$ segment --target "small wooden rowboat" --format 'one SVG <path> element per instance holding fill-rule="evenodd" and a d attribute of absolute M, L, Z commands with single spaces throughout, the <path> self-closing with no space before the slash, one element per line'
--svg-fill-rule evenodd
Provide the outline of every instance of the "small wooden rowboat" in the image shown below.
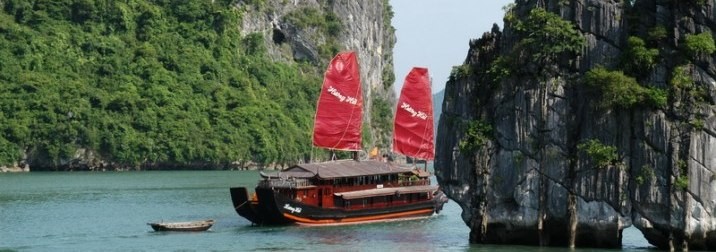
<path fill-rule="evenodd" d="M 149 225 L 156 231 L 206 231 L 214 224 L 214 220 L 200 220 L 202 221 L 179 222 L 168 222 L 150 223 L 146 223 Z"/>

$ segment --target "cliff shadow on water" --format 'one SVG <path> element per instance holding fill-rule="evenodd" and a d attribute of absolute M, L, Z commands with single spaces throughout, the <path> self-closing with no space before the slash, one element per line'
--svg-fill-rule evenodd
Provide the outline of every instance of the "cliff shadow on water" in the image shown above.
<path fill-rule="evenodd" d="M 715 250 L 716 245 L 716 79 L 714 2 L 698 0 L 678 1 L 655 0 L 623 1 L 581 0 L 571 1 L 519 0 L 506 7 L 503 31 L 496 26 L 481 38 L 472 41 L 464 64 L 454 67 L 446 88 L 438 130 L 436 173 L 439 182 L 449 196 L 463 208 L 463 219 L 471 229 L 470 240 L 475 243 L 621 248 L 622 230 L 633 225 L 640 230 L 651 244 L 661 249 Z"/>

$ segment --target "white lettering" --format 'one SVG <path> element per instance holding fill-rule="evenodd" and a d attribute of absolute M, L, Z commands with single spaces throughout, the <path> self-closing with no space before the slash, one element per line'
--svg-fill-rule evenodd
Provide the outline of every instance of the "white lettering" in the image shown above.
<path fill-rule="evenodd" d="M 428 117 L 426 113 L 422 111 L 415 111 L 408 103 L 404 102 L 401 104 L 401 108 L 410 113 L 412 117 L 417 117 L 423 120 L 427 120 Z"/>
<path fill-rule="evenodd" d="M 288 204 L 285 204 L 283 208 L 287 210 L 291 211 L 291 213 L 301 213 L 302 209 L 301 207 L 294 207 Z"/>
<path fill-rule="evenodd" d="M 352 104 L 352 105 L 356 105 L 358 101 L 358 99 L 353 97 L 347 96 L 344 95 L 340 93 L 340 91 L 335 88 L 331 86 L 330 85 L 327 91 L 332 95 L 342 102 L 346 102 Z"/>

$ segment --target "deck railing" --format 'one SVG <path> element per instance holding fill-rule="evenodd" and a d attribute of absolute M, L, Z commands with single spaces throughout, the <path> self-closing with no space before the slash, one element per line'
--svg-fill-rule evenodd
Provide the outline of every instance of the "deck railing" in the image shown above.
<path fill-rule="evenodd" d="M 259 181 L 259 187 L 268 188 L 284 188 L 289 189 L 302 187 L 309 186 L 313 185 L 310 180 L 306 179 L 288 178 L 273 178 Z M 428 185 L 430 184 L 429 180 L 403 180 L 399 181 L 395 181 L 382 183 L 385 187 L 408 186 Z M 360 185 L 350 184 L 337 184 L 332 186 L 335 188 L 346 188 L 348 187 L 352 189 L 370 189 L 376 186 L 373 184 L 364 184 Z"/>
<path fill-rule="evenodd" d="M 424 185 L 428 185 L 430 184 L 429 180 L 417 180 L 413 181 L 405 180 L 406 181 L 401 181 L 397 184 L 400 186 L 411 186 Z"/>

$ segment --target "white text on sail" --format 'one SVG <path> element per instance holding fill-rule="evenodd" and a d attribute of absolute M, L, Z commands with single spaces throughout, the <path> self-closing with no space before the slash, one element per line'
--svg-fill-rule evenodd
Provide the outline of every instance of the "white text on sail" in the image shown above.
<path fill-rule="evenodd" d="M 402 110 L 403 109 L 412 115 L 412 117 L 417 117 L 424 120 L 427 120 L 428 117 L 427 114 L 421 111 L 415 111 L 408 103 L 404 102 L 403 102 L 401 106 Z"/>
<path fill-rule="evenodd" d="M 356 98 L 348 96 L 345 96 L 342 94 L 335 88 L 331 86 L 330 85 L 327 91 L 332 95 L 339 99 L 342 102 L 347 102 L 353 105 L 356 105 L 358 101 Z"/>

